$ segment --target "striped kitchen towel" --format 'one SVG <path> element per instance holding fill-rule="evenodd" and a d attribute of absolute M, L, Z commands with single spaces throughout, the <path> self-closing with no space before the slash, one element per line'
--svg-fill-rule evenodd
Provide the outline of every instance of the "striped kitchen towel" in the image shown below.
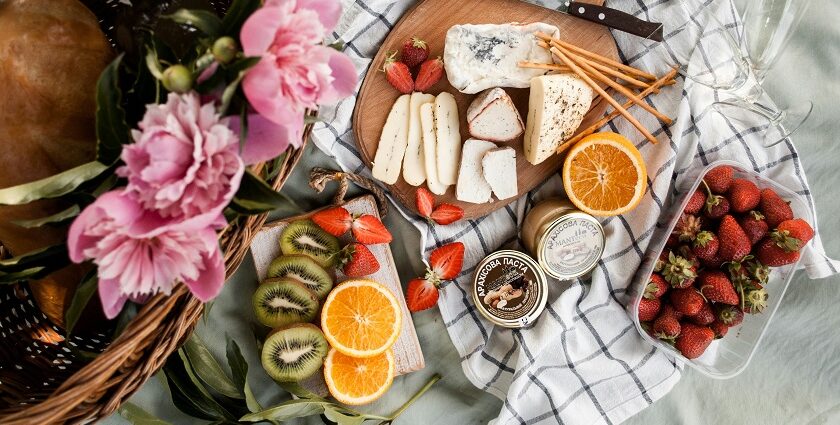
<path fill-rule="evenodd" d="M 608 237 L 605 252 L 589 280 L 553 284 L 546 311 L 532 327 L 520 330 L 501 329 L 484 319 L 474 308 L 469 289 L 476 264 L 486 255 L 504 246 L 519 247 L 517 233 L 526 212 L 539 199 L 562 194 L 562 182 L 557 174 L 523 198 L 483 218 L 447 226 L 429 227 L 424 220 L 398 208 L 422 233 L 426 255 L 435 247 L 458 240 L 467 246 L 464 271 L 457 280 L 444 287 L 438 304 L 453 344 L 460 355 L 464 371 L 475 386 L 505 400 L 495 422 L 499 424 L 552 423 L 577 424 L 616 424 L 640 411 L 667 393 L 680 378 L 681 365 L 673 358 L 647 344 L 637 332 L 624 307 L 629 300 L 628 287 L 651 242 L 663 231 L 659 216 L 666 214 L 683 186 L 691 182 L 691 173 L 718 159 L 734 159 L 806 197 L 813 211 L 811 194 L 795 149 L 790 140 L 769 149 L 763 148 L 763 124 L 758 117 L 754 123 L 734 122 L 706 108 L 722 94 L 680 78 L 679 84 L 650 99 L 652 105 L 677 119 L 671 126 L 663 126 L 648 114 L 636 112 L 638 118 L 660 141 L 651 145 L 623 120 L 616 120 L 604 129 L 628 135 L 644 155 L 649 175 L 648 191 L 640 206 L 632 213 L 600 220 Z M 380 0 L 342 0 L 346 11 L 333 37 L 345 41 L 347 52 L 354 60 L 360 76 L 382 64 L 370 63 L 386 35 L 413 2 Z M 320 149 L 334 157 L 345 170 L 368 175 L 355 144 L 350 122 L 356 98 L 352 97 L 319 112 L 324 122 L 317 125 L 312 138 Z M 676 0 L 611 0 L 606 5 L 652 21 L 671 23 L 680 11 Z M 633 36 L 614 32 L 622 59 L 632 65 L 662 75 L 670 65 Z M 732 1 L 691 0 L 695 7 L 714 7 L 722 28 L 695 19 L 694 24 L 704 28 L 704 34 L 740 29 Z M 825 256 L 818 237 L 801 262 L 811 278 L 836 274 L 839 265 Z M 672 39 L 664 45 L 673 52 L 692 48 L 713 73 L 719 60 L 732 56 L 726 45 L 684 45 Z M 536 2 L 548 7 L 557 7 L 558 0 Z"/>

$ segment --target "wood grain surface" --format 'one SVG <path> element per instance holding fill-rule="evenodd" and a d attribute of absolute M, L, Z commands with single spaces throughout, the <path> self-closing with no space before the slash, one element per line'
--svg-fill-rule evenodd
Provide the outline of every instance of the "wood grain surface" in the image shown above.
<path fill-rule="evenodd" d="M 366 165 L 370 168 L 375 155 L 382 129 L 391 107 L 401 93 L 389 85 L 380 69 L 388 52 L 398 50 L 406 39 L 416 35 L 429 43 L 432 57 L 443 56 L 445 34 L 450 27 L 457 24 L 472 24 L 522 22 L 544 22 L 557 26 L 561 33 L 561 39 L 605 56 L 619 60 L 615 42 L 607 28 L 568 15 L 516 0 L 423 0 L 403 16 L 384 41 L 363 82 L 353 116 L 353 127 L 357 146 Z M 498 145 L 516 147 L 519 195 L 524 194 L 546 180 L 560 168 L 563 157 L 556 155 L 535 167 L 525 160 L 521 137 L 514 141 Z M 506 205 L 519 197 L 482 204 L 467 203 L 456 200 L 454 184 L 438 201 L 456 204 L 464 208 L 466 218 L 478 218 Z M 436 95 L 444 91 L 452 93 L 458 102 L 462 140 L 469 138 L 466 122 L 466 110 L 475 95 L 463 94 L 454 89 L 445 77 L 428 91 Z M 410 185 L 401 176 L 395 184 L 387 186 L 396 199 L 410 210 L 416 212 L 414 199 L 416 188 Z M 507 89 L 524 120 L 526 119 L 529 89 Z M 585 128 L 597 121 L 604 114 L 607 104 L 598 97 L 579 128 Z M 602 4 L 604 0 L 589 0 L 588 3 Z"/>

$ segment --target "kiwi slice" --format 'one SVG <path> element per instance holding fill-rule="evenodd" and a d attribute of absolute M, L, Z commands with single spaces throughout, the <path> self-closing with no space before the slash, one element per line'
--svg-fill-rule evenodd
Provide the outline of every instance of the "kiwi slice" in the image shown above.
<path fill-rule="evenodd" d="M 261 324 L 274 328 L 297 323 L 309 322 L 317 316 L 319 305 L 318 297 L 304 285 L 292 279 L 282 278 L 275 278 L 264 281 L 257 289 L 252 298 L 253 306 L 256 317 Z"/>
<path fill-rule="evenodd" d="M 329 346 L 321 330 L 312 324 L 300 324 L 277 330 L 268 336 L 264 344 L 261 355 L 261 362 L 268 375 L 275 380 L 281 382 L 294 382 L 303 380 L 313 375 L 320 369 L 329 350 Z"/>
<path fill-rule="evenodd" d="M 334 266 L 336 259 L 336 254 L 340 249 L 339 240 L 334 236 L 326 232 L 310 220 L 297 220 L 289 224 L 282 232 L 280 236 L 280 245 L 282 253 L 287 255 L 292 254 L 306 255 L 316 261 L 321 267 L 328 268 Z"/>
<path fill-rule="evenodd" d="M 287 255 L 276 258 L 269 266 L 267 273 L 267 277 L 272 278 L 291 278 L 301 283 L 308 289 L 314 293 L 320 299 L 324 299 L 332 288 L 334 283 L 332 278 L 329 273 L 311 258 L 303 255 Z"/>

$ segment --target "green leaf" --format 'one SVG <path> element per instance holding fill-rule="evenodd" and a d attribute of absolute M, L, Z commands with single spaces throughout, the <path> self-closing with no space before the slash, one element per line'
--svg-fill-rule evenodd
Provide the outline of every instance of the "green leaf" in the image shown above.
<path fill-rule="evenodd" d="M 222 21 L 222 34 L 225 35 L 238 36 L 241 28 L 245 20 L 256 10 L 260 7 L 260 0 L 234 0 L 228 9 L 227 12 Z"/>
<path fill-rule="evenodd" d="M 235 385 L 223 370 L 212 354 L 195 332 L 191 336 L 185 343 L 183 347 L 185 353 L 196 375 L 212 389 L 225 396 L 241 400 L 243 396 Z"/>
<path fill-rule="evenodd" d="M 49 216 L 43 217 L 38 219 L 26 220 L 15 220 L 11 221 L 18 226 L 26 228 L 35 228 L 50 224 L 64 224 L 72 218 L 76 217 L 81 212 L 81 208 L 77 205 L 72 205 L 72 206 L 64 210 Z"/>
<path fill-rule="evenodd" d="M 134 425 L 168 425 L 171 424 L 152 415 L 133 403 L 125 402 L 120 407 L 118 411 L 121 416 Z"/>
<path fill-rule="evenodd" d="M 33 267 L 44 267 L 53 270 L 64 266 L 69 260 L 67 252 L 67 246 L 64 244 L 58 244 L 27 253 L 19 256 L 3 260 L 0 260 L 0 272 L 8 273 L 25 270 Z"/>
<path fill-rule="evenodd" d="M 72 330 L 97 288 L 98 282 L 97 270 L 94 269 L 87 273 L 75 290 L 70 304 L 65 314 L 65 324 L 68 335 Z"/>
<path fill-rule="evenodd" d="M 264 410 L 255 397 L 250 387 L 248 380 L 248 365 L 237 343 L 233 339 L 227 338 L 226 352 L 229 366 L 232 372 L 234 383 L 240 388 L 242 388 L 248 410 L 252 412 L 256 412 Z"/>
<path fill-rule="evenodd" d="M 277 192 L 262 179 L 248 170 L 243 176 L 240 186 L 230 206 L 238 212 L 246 214 L 257 214 L 283 207 L 287 205 L 287 198 Z"/>
<path fill-rule="evenodd" d="M 38 279 L 47 275 L 51 272 L 44 267 L 40 266 L 15 272 L 5 273 L 7 272 L 0 272 L 0 284 L 9 284 L 18 282 L 29 279 Z"/>
<path fill-rule="evenodd" d="M 291 394 L 297 397 L 304 399 L 324 400 L 323 398 L 316 394 L 303 387 L 300 383 L 296 382 L 278 382 L 279 386 Z"/>
<path fill-rule="evenodd" d="M 222 28 L 222 20 L 214 13 L 206 10 L 190 9 L 180 9 L 170 15 L 163 15 L 162 18 L 167 18 L 172 20 L 177 23 L 194 27 L 207 35 L 215 38 L 219 36 Z"/>
<path fill-rule="evenodd" d="M 334 404 L 328 401 L 316 400 L 297 399 L 284 402 L 267 409 L 257 412 L 248 414 L 238 419 L 242 422 L 257 422 L 270 420 L 279 421 L 284 421 L 292 419 L 322 414 L 326 408 Z"/>
<path fill-rule="evenodd" d="M 366 415 L 352 414 L 343 412 L 338 409 L 332 408 L 325 408 L 324 414 L 327 418 L 329 420 L 339 425 L 359 425 L 363 424 L 366 420 L 370 419 Z"/>
<path fill-rule="evenodd" d="M 108 168 L 104 163 L 93 161 L 70 169 L 58 174 L 43 179 L 4 189 L 0 189 L 0 205 L 20 205 L 43 199 L 56 198 L 70 193 L 84 183 L 98 176 Z"/>
<path fill-rule="evenodd" d="M 136 316 L 138 313 L 138 309 L 137 304 L 129 301 L 124 306 L 122 310 L 117 317 L 112 338 L 112 340 L 116 339 L 125 329 Z"/>
<path fill-rule="evenodd" d="M 97 149 L 97 160 L 104 164 L 112 164 L 120 157 L 122 146 L 130 142 L 130 130 L 125 117 L 125 112 L 122 106 L 122 93 L 119 83 L 119 68 L 123 57 L 121 54 L 105 68 L 98 79 L 96 91 L 96 121 Z"/>
<path fill-rule="evenodd" d="M 342 51 L 346 48 L 346 43 L 342 40 L 339 39 L 333 43 L 332 43 L 327 46 L 338 51 Z"/>
<path fill-rule="evenodd" d="M 246 71 L 240 71 L 235 79 L 230 83 L 225 88 L 222 94 L 221 100 L 221 104 L 218 111 L 220 115 L 224 116 L 225 115 L 236 92 L 242 79 L 244 78 Z"/>
<path fill-rule="evenodd" d="M 262 58 L 258 56 L 247 56 L 249 57 L 244 57 L 224 66 L 226 71 L 231 75 L 236 75 L 240 73 L 249 69 L 257 64 Z"/>
<path fill-rule="evenodd" d="M 179 349 L 177 354 L 169 357 L 164 370 L 171 383 L 170 388 L 176 406 L 180 405 L 185 408 L 184 412 L 200 418 L 213 420 L 225 418 L 233 419 L 232 415 L 223 408 L 209 393 L 195 374 L 183 349 Z M 176 395 L 181 398 L 176 402 Z"/>
<path fill-rule="evenodd" d="M 145 59 L 146 66 L 149 71 L 156 79 L 161 80 L 163 79 L 163 71 L 160 63 L 158 58 L 156 49 L 152 46 L 146 46 L 147 53 Z"/>

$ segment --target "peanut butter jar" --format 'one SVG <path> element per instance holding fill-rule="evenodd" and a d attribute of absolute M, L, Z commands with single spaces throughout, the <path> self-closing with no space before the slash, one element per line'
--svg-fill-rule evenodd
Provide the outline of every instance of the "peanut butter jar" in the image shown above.
<path fill-rule="evenodd" d="M 510 250 L 501 250 L 488 255 L 477 267 L 473 283 L 473 299 L 478 311 L 486 318 L 497 325 L 508 328 L 522 328 L 534 323 L 545 308 L 548 294 L 547 279 L 542 269 L 533 258 L 522 252 Z"/>
<path fill-rule="evenodd" d="M 595 267 L 603 254 L 605 239 L 603 228 L 594 217 L 575 208 L 568 200 L 560 198 L 552 198 L 543 201 L 534 206 L 524 220 L 521 231 L 521 236 L 523 244 L 547 274 L 559 280 L 571 280 L 587 274 Z"/>

